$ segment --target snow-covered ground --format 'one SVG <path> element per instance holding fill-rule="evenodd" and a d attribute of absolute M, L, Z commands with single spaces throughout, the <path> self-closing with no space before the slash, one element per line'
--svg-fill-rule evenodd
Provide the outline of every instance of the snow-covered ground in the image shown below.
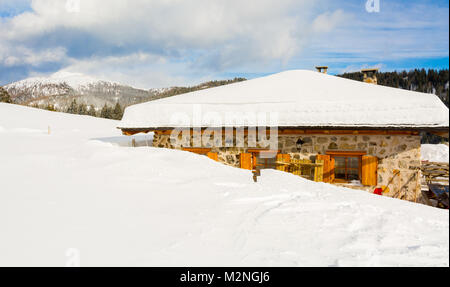
<path fill-rule="evenodd" d="M 421 154 L 422 160 L 426 161 L 437 162 L 449 162 L 449 148 L 448 144 L 423 144 L 421 147 Z"/>
<path fill-rule="evenodd" d="M 448 211 L 325 184 L 312 182 L 293 175 L 277 171 L 263 171 L 258 183 L 254 183 L 250 172 L 225 166 L 193 153 L 147 147 L 132 148 L 117 145 L 131 140 L 120 135 L 116 122 L 88 117 L 54 113 L 0 103 L 0 266 L 63 266 L 69 263 L 87 266 L 302 266 L 449 266 L 449 215 Z"/>

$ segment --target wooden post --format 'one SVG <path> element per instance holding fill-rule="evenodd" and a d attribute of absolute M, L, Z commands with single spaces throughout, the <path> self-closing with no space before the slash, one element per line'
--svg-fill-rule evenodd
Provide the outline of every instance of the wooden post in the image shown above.
<path fill-rule="evenodd" d="M 133 137 L 131 144 L 132 142 L 132 147 L 136 147 L 136 141 Z"/>
<path fill-rule="evenodd" d="M 259 167 L 256 167 L 255 170 L 252 171 L 253 175 L 253 179 L 256 184 L 257 181 L 257 177 L 261 175 L 261 171 Z"/>

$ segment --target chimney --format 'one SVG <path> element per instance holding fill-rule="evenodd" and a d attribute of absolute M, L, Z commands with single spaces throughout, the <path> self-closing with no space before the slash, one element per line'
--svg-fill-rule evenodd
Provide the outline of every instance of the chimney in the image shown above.
<path fill-rule="evenodd" d="M 317 66 L 315 67 L 319 73 L 322 73 L 327 74 L 328 66 Z"/>
<path fill-rule="evenodd" d="M 363 73 L 363 80 L 364 82 L 373 84 L 377 85 L 377 79 L 376 74 L 378 71 L 378 69 L 364 69 L 360 71 Z"/>

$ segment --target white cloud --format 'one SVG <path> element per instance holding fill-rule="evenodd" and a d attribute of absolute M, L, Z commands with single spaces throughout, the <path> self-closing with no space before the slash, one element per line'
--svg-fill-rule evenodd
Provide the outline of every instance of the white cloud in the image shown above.
<path fill-rule="evenodd" d="M 200 79 L 207 79 L 197 75 L 193 75 L 185 63 L 174 63 L 162 56 L 143 53 L 137 53 L 124 56 L 116 56 L 92 58 L 85 60 L 78 60 L 72 59 L 68 65 L 63 71 L 72 72 L 79 72 L 88 75 L 94 75 L 98 78 L 130 85 L 137 88 L 147 89 L 148 88 L 167 87 L 177 85 L 195 84 Z"/>
<path fill-rule="evenodd" d="M 310 68 L 317 64 L 329 64 L 343 68 L 365 62 L 378 63 L 394 59 L 413 57 L 448 57 L 448 8 L 410 4 L 383 2 L 382 12 L 369 14 L 365 12 L 365 0 L 358 5 L 328 0 L 257 0 L 253 1 L 231 0 L 131 0 L 79 0 L 79 9 L 67 9 L 67 0 L 32 0 L 31 5 L 32 10 L 0 21 L 0 66 L 11 67 L 18 65 L 29 65 L 32 71 L 39 72 L 37 68 L 46 63 L 55 63 L 67 70 L 91 74 L 144 87 L 190 84 L 232 72 L 267 73 L 289 68 Z M 11 0 L 1 0 L 0 4 L 6 3 L 10 6 Z"/>
<path fill-rule="evenodd" d="M 264 33 L 267 45 L 277 45 L 277 40 L 283 40 L 287 31 L 291 40 L 295 41 L 296 24 L 302 23 L 302 9 L 311 5 L 304 0 L 300 1 L 286 0 L 272 1 L 268 0 L 250 1 L 240 1 L 234 0 L 222 1 L 202 0 L 192 1 L 170 0 L 156 0 L 150 1 L 136 0 L 132 1 L 112 0 L 107 1 L 99 0 L 80 0 L 80 13 L 71 13 L 67 11 L 65 1 L 55 0 L 34 0 L 32 3 L 33 13 L 25 13 L 16 17 L 6 24 L 3 31 L 9 38 L 18 40 L 47 33 L 60 27 L 79 29 L 93 34 L 111 44 L 119 45 L 137 41 L 149 44 L 159 44 L 169 49 L 190 48 L 198 48 L 203 49 L 243 38 L 261 41 L 261 37 L 251 37 L 265 31 L 272 33 Z M 275 57 L 279 56 L 283 51 L 276 50 Z"/>
<path fill-rule="evenodd" d="M 18 46 L 14 47 L 8 46 L 0 47 L 0 63 L 7 67 L 22 65 L 26 65 L 37 66 L 44 63 L 53 62 L 57 62 L 61 61 L 66 58 L 66 49 L 63 47 L 57 47 L 49 49 L 38 51 L 34 51 L 31 49 L 24 46 Z"/>
<path fill-rule="evenodd" d="M 314 33 L 326 33 L 330 32 L 340 24 L 345 21 L 348 16 L 340 9 L 333 12 L 326 12 L 317 16 L 312 23 L 312 29 Z"/>
<path fill-rule="evenodd" d="M 112 67 L 111 61 L 120 60 L 123 72 L 123 78 L 127 79 L 133 64 L 137 65 L 146 71 L 152 66 L 153 74 L 162 74 L 155 69 L 161 69 L 172 75 L 167 77 L 177 84 L 181 70 L 199 78 L 199 70 L 204 75 L 209 75 L 238 67 L 268 67 L 274 62 L 287 63 L 313 37 L 311 23 L 315 19 L 311 9 L 315 4 L 328 0 L 321 0 L 314 3 L 306 0 L 264 0 L 252 1 L 230 0 L 198 0 L 194 1 L 176 0 L 129 1 L 115 0 L 79 0 L 79 11 L 67 8 L 67 1 L 55 0 L 33 0 L 31 6 L 33 11 L 24 13 L 4 22 L 0 28 L 0 33 L 4 36 L 0 43 L 8 47 L 26 47 L 26 53 L 14 53 L 9 58 L 8 65 L 47 61 L 60 60 L 69 63 L 69 69 L 80 68 L 93 69 L 91 64 L 96 61 L 99 73 Z M 326 29 L 318 29 L 317 33 L 328 32 L 338 25 L 342 12 L 330 13 L 332 22 L 327 24 Z M 131 58 L 136 59 L 137 55 L 153 55 L 151 59 L 141 59 L 136 62 L 127 60 Z M 158 56 L 165 61 L 165 65 L 156 64 L 151 61 Z M 49 49 L 56 49 L 53 54 L 49 53 Z M 137 76 L 142 78 L 141 73 L 137 72 Z M 138 65 L 146 62 L 148 66 Z"/>

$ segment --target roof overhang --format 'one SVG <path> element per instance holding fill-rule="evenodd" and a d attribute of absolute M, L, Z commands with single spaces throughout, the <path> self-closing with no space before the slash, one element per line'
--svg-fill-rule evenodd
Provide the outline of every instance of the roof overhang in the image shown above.
<path fill-rule="evenodd" d="M 449 127 L 399 127 L 393 126 L 385 127 L 363 126 L 351 126 L 353 127 L 345 126 L 340 127 L 334 126 L 292 126 L 290 127 L 277 127 L 280 132 L 287 133 L 291 132 L 295 134 L 311 134 L 315 133 L 322 134 L 332 133 L 347 134 L 418 134 L 421 132 L 427 132 L 447 138 L 449 137 Z M 224 129 L 228 127 L 157 127 L 135 128 L 117 127 L 126 135 L 133 135 L 139 133 L 145 133 L 163 131 L 168 131 L 176 129 L 182 130 L 193 129 L 212 129 L 210 130 L 219 129 Z M 234 128 L 248 130 L 248 127 L 232 127 Z"/>

